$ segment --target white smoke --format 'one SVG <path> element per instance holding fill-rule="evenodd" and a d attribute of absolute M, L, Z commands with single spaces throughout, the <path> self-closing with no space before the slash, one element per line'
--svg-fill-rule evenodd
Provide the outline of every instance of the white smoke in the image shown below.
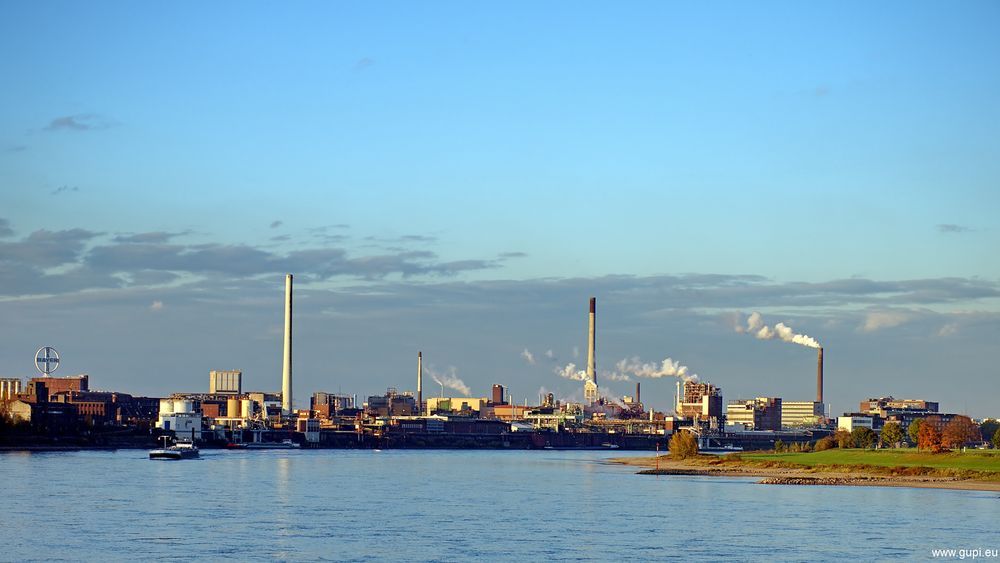
<path fill-rule="evenodd" d="M 553 370 L 558 376 L 568 379 L 579 381 L 583 381 L 587 380 L 587 374 L 585 370 L 578 370 L 576 364 L 570 363 L 561 368 L 557 367 Z"/>
<path fill-rule="evenodd" d="M 572 351 L 572 355 L 574 359 L 578 358 L 580 353 L 579 348 L 578 346 L 574 346 Z"/>
<path fill-rule="evenodd" d="M 556 355 L 552 349 L 548 349 L 550 350 L 546 350 L 545 355 L 548 359 L 553 361 L 557 361 Z"/>
<path fill-rule="evenodd" d="M 452 389 L 467 397 L 471 396 L 471 389 L 457 376 L 455 367 L 450 367 L 447 373 L 441 373 L 437 372 L 431 368 L 425 366 L 424 368 L 436 383 L 450 389 Z"/>
<path fill-rule="evenodd" d="M 777 338 L 783 341 L 792 343 L 812 348 L 819 348 L 821 347 L 818 341 L 807 335 L 795 333 L 792 328 L 780 322 L 776 324 L 773 328 L 765 324 L 761 315 L 759 312 L 753 312 L 748 316 L 745 327 L 737 325 L 736 332 L 752 334 L 758 339 L 767 340 Z"/>
<path fill-rule="evenodd" d="M 623 359 L 616 364 L 616 372 L 625 376 L 631 375 L 636 377 L 647 378 L 677 377 L 687 381 L 696 381 L 699 377 L 695 374 L 691 373 L 688 367 L 668 357 L 658 364 L 656 363 L 645 363 L 641 361 L 639 357 L 635 357 Z"/>
<path fill-rule="evenodd" d="M 526 347 L 520 354 L 523 359 L 530 365 L 535 365 L 536 361 L 534 356 Z"/>
<path fill-rule="evenodd" d="M 617 371 L 611 372 L 604 371 L 599 373 L 598 378 L 603 381 L 632 381 L 628 374 Z"/>

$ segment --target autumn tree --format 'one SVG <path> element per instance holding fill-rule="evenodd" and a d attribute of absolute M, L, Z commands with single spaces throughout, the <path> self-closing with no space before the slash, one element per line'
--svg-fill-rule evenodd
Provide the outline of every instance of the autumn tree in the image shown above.
<path fill-rule="evenodd" d="M 872 429 L 864 427 L 859 427 L 852 430 L 850 434 L 850 437 L 852 445 L 857 448 L 868 449 L 873 448 L 877 441 L 877 436 Z"/>
<path fill-rule="evenodd" d="M 883 446 L 898 447 L 899 443 L 903 441 L 903 433 L 899 424 L 895 422 L 889 422 L 884 425 L 882 429 L 880 438 Z"/>
<path fill-rule="evenodd" d="M 919 442 L 919 434 L 920 428 L 925 420 L 921 419 L 915 419 L 909 424 L 907 431 L 911 444 L 917 445 Z"/>
<path fill-rule="evenodd" d="M 935 453 L 943 452 L 943 447 L 941 434 L 934 421 L 927 419 L 919 427 L 917 444 L 919 449 Z"/>
<path fill-rule="evenodd" d="M 837 442 L 837 446 L 843 449 L 850 448 L 852 444 L 851 433 L 844 429 L 838 429 L 833 436 L 834 440 Z"/>
<path fill-rule="evenodd" d="M 690 432 L 682 431 L 674 433 L 669 442 L 669 450 L 672 458 L 679 459 L 683 459 L 698 455 L 698 445 L 696 437 Z"/>
<path fill-rule="evenodd" d="M 945 448 L 958 448 L 969 442 L 977 442 L 981 440 L 980 429 L 969 417 L 963 416 L 956 416 L 945 426 L 942 432 L 942 443 Z"/>

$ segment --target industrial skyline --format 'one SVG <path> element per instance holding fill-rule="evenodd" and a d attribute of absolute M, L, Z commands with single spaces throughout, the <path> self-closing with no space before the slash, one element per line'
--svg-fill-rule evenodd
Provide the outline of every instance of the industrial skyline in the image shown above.
<path fill-rule="evenodd" d="M 794 3 L 719 8 L 638 2 L 628 13 L 596 5 L 386 5 L 381 8 L 308 2 L 276 12 L 266 5 L 181 9 L 11 2 L 0 17 L 0 46 L 13 55 L 0 62 L 9 87 L 0 92 L 0 319 L 0 377 L 28 377 L 32 351 L 51 344 L 65 355 L 61 373 L 90 373 L 104 385 L 153 396 L 200 387 L 206 370 L 239 367 L 253 387 L 273 387 L 282 375 L 283 316 L 274 293 L 282 275 L 295 273 L 295 388 L 376 392 L 388 385 L 412 387 L 413 352 L 423 351 L 425 376 L 482 390 L 501 382 L 521 398 L 552 391 L 557 397 L 583 399 L 581 382 L 558 373 L 588 360 L 580 304 L 597 295 L 602 307 L 600 358 L 592 377 L 613 397 L 632 392 L 617 366 L 662 369 L 665 358 L 724 388 L 731 397 L 779 396 L 805 400 L 814 395 L 816 351 L 738 332 L 752 313 L 817 338 L 827 351 L 825 398 L 835 412 L 851 407 L 860 395 L 930 396 L 973 416 L 996 416 L 999 374 L 993 356 L 1000 334 L 1000 190 L 1000 144 L 992 124 L 1000 118 L 996 3 L 807 6 Z M 652 404 L 669 406 L 675 386 L 650 380 L 642 394 Z"/>

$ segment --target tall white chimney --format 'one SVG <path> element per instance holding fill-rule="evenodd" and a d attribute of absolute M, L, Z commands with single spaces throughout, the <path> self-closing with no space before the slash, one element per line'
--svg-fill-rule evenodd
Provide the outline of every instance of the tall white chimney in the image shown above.
<path fill-rule="evenodd" d="M 596 363 L 595 356 L 596 322 L 596 297 L 590 297 L 589 323 L 588 344 L 588 357 L 587 374 L 588 380 L 596 384 Z"/>
<path fill-rule="evenodd" d="M 286 416 L 291 416 L 293 409 L 292 382 L 292 318 L 293 296 L 293 274 L 286 274 L 285 299 L 285 323 L 282 380 L 282 414 Z"/>

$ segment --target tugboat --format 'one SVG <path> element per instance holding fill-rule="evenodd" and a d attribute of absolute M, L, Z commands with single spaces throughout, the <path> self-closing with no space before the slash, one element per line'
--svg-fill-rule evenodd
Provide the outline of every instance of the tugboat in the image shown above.
<path fill-rule="evenodd" d="M 177 441 L 173 446 L 167 446 L 168 437 L 163 435 L 164 444 L 163 448 L 156 449 L 149 451 L 149 459 L 164 459 L 171 460 L 190 459 L 199 457 L 199 451 L 192 441 Z"/>

